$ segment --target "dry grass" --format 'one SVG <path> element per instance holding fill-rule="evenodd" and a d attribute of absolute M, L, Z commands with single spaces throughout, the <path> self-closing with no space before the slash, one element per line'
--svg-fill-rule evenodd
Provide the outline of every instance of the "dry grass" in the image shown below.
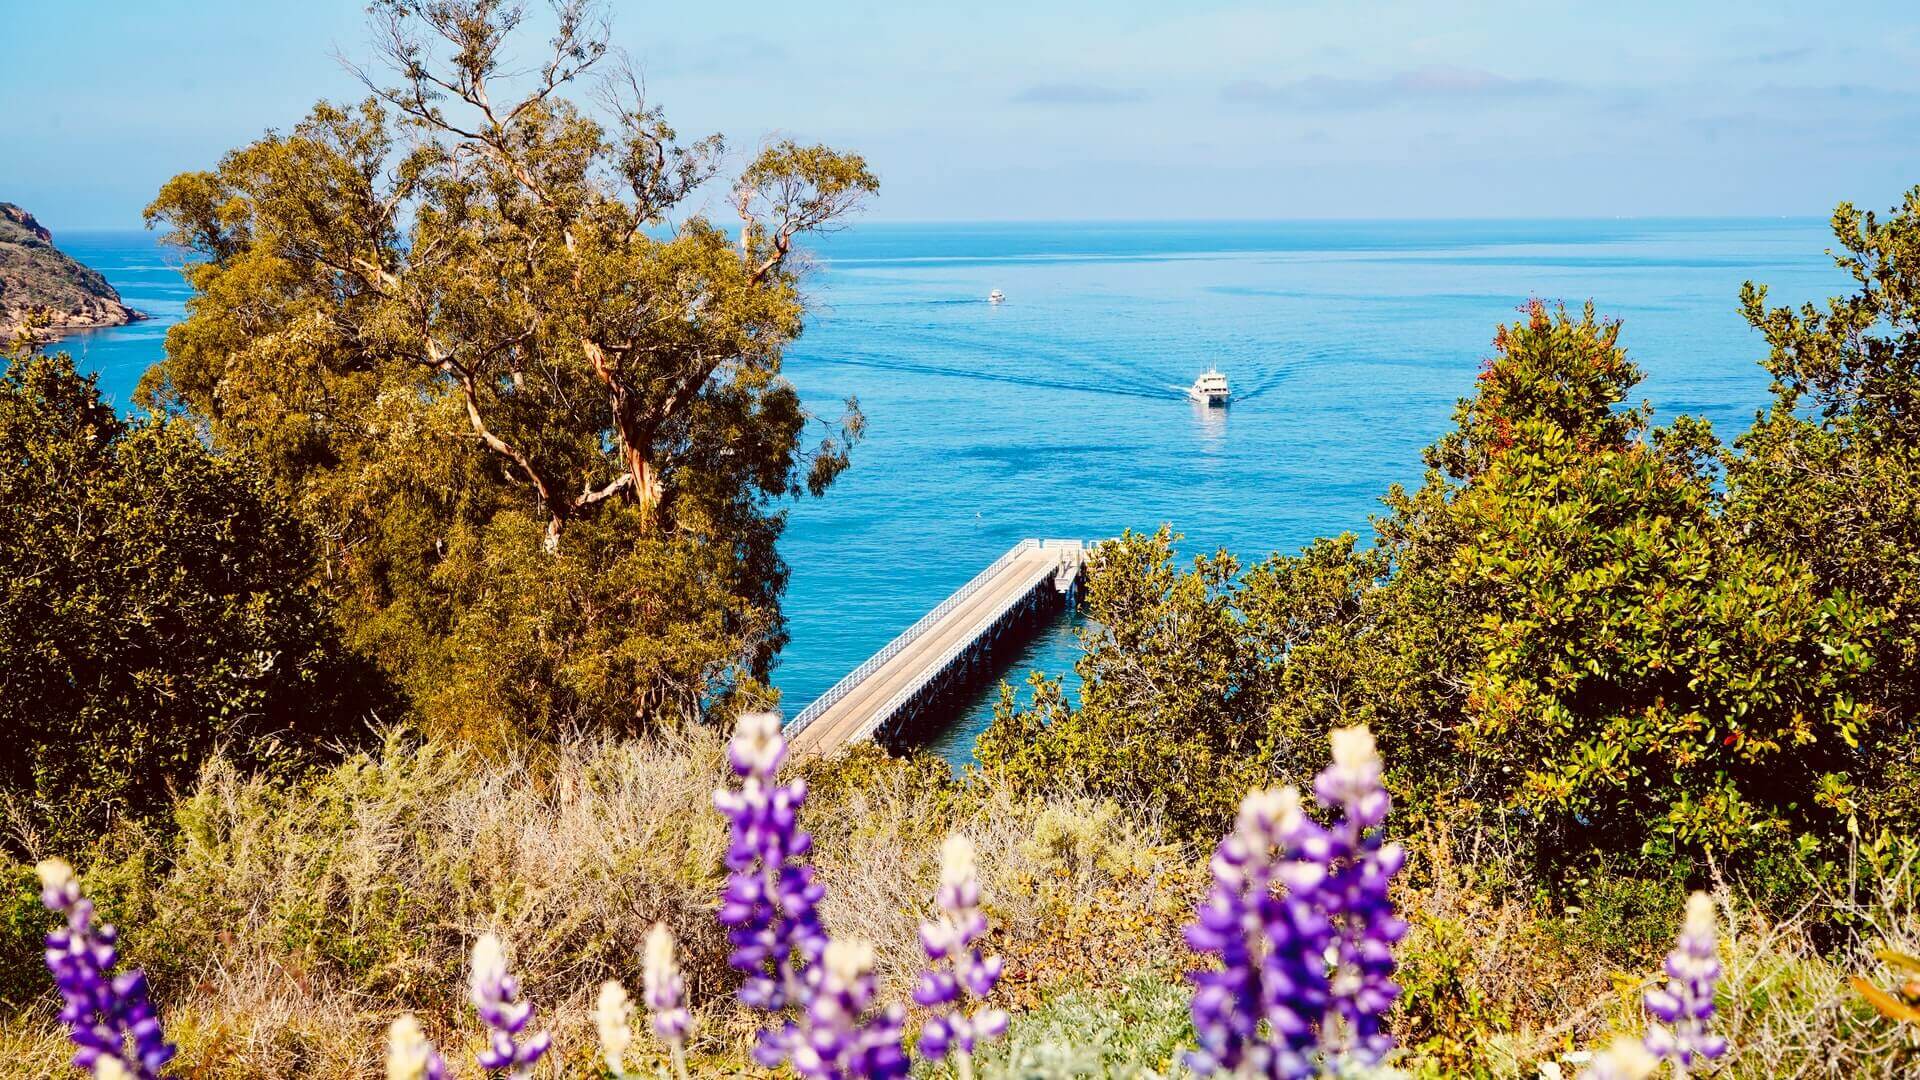
<path fill-rule="evenodd" d="M 393 737 L 379 753 L 354 758 L 298 787 L 284 790 L 216 764 L 177 813 L 182 828 L 163 880 L 103 866 L 87 883 L 124 929 L 128 960 L 149 970 L 187 1077 L 376 1076 L 383 1028 L 399 1012 L 412 1010 L 443 1047 L 479 1048 L 462 983 L 467 949 L 482 931 L 500 933 L 543 1022 L 553 1025 L 560 1059 L 586 1066 L 592 1055 L 591 1004 L 607 977 L 638 988 L 640 942 L 657 919 L 676 932 L 691 998 L 704 1012 L 696 1053 L 711 1070 L 741 1065 L 752 1019 L 733 1007 L 725 939 L 711 917 L 727 833 L 710 795 L 726 778 L 719 738 L 696 730 L 632 742 L 578 741 L 559 746 L 545 761 L 486 762 L 469 751 Z M 822 913 L 830 933 L 877 942 L 886 992 L 903 999 L 918 964 L 916 924 L 931 902 L 941 838 L 958 828 L 976 839 L 990 911 L 1009 952 L 1040 952 L 1070 912 L 1181 905 L 1185 861 L 1148 828 L 1112 810 L 1080 825 L 1088 843 L 1130 854 L 1103 867 L 1055 866 L 1025 850 L 1040 818 L 1069 821 L 1092 804 L 1017 798 L 986 783 L 957 790 L 938 763 L 905 764 L 864 752 L 813 769 L 807 823 L 817 835 L 816 862 L 830 892 Z M 58 1075 L 65 1052 L 44 1009 L 5 1024 L 6 1075 Z M 1176 955 L 1167 942 L 1135 941 L 1123 950 L 1127 966 L 1154 965 Z M 1061 967 L 1045 981 L 1078 981 L 1090 973 Z"/>
<path fill-rule="evenodd" d="M 637 742 L 569 742 L 542 761 L 487 762 L 468 751 L 391 739 L 385 747 L 284 790 L 216 765 L 178 812 L 182 829 L 173 846 L 90 871 L 87 884 L 125 929 L 128 959 L 149 969 L 186 1077 L 378 1076 L 383 1027 L 400 1011 L 414 1011 L 465 1077 L 478 1036 L 462 990 L 466 950 L 481 931 L 500 932 L 570 1075 L 593 1075 L 590 1003 L 603 978 L 638 985 L 639 944 L 655 919 L 674 927 L 701 1023 L 696 1059 L 705 1076 L 741 1072 L 752 1019 L 733 1006 L 724 938 L 710 918 L 726 833 L 709 797 L 725 777 L 718 737 L 697 730 Z M 1191 961 L 1177 934 L 1204 882 L 1204 861 L 1171 845 L 1148 816 L 1066 792 L 1046 799 L 1017 796 L 984 780 L 956 787 L 938 763 L 903 763 L 860 752 L 812 769 L 807 823 L 815 833 L 829 932 L 879 943 L 885 993 L 900 1000 L 918 964 L 914 929 L 935 883 L 938 842 L 951 829 L 977 842 L 997 947 L 1009 961 L 1003 997 L 1022 1014 L 1004 1053 L 983 1062 L 984 1075 L 1166 1074 L 1187 1039 L 1180 973 Z M 1658 891 L 1622 892 L 1641 907 L 1556 916 L 1485 887 L 1490 856 L 1458 861 L 1446 844 L 1428 843 L 1399 902 L 1415 929 L 1401 950 L 1407 995 L 1396 1025 L 1411 1050 L 1401 1065 L 1417 1075 L 1521 1076 L 1642 1022 L 1636 1003 L 1679 916 Z M 1737 1049 L 1726 1076 L 1891 1077 L 1913 1067 L 1912 1036 L 1872 1013 L 1845 985 L 1849 974 L 1877 972 L 1872 948 L 1920 948 L 1913 858 L 1887 863 L 1845 897 L 1813 897 L 1799 917 L 1768 922 L 1733 889 L 1721 889 L 1729 980 L 1722 1025 Z M 64 1076 L 67 1051 L 45 1002 L 0 1023 L 0 1076 Z M 1814 933 L 1838 907 L 1855 931 L 1820 948 Z"/>
<path fill-rule="evenodd" d="M 1737 1077 L 1796 1078 L 1912 1077 L 1920 1074 L 1920 1028 L 1899 1025 L 1875 1013 L 1847 984 L 1851 975 L 1862 974 L 1884 986 L 1894 985 L 1893 973 L 1873 954 L 1884 947 L 1911 953 L 1920 943 L 1920 861 L 1908 855 L 1857 881 L 1846 895 L 1813 896 L 1795 917 L 1775 923 L 1737 901 L 1723 888 L 1719 894 L 1724 924 L 1731 928 L 1724 951 L 1731 1000 L 1724 1012 L 1724 1029 L 1734 1048 L 1728 1071 Z M 1811 920 L 1824 909 L 1840 911 L 1852 928 L 1842 944 L 1822 951 L 1814 940 Z"/>
<path fill-rule="evenodd" d="M 1680 917 L 1677 903 L 1659 939 L 1622 943 L 1635 929 L 1615 911 L 1597 927 L 1579 910 L 1551 916 L 1518 899 L 1492 900 L 1469 883 L 1474 868 L 1453 865 L 1444 844 L 1425 859 L 1429 881 L 1400 895 L 1398 903 L 1414 929 L 1399 951 L 1408 991 L 1396 1026 L 1416 1052 L 1406 1062 L 1422 1074 L 1534 1077 L 1544 1064 L 1564 1062 L 1563 1075 L 1574 1076 L 1581 1052 L 1646 1028 L 1640 997 L 1661 978 L 1660 963 Z M 1847 984 L 1858 973 L 1892 986 L 1894 977 L 1873 954 L 1882 947 L 1910 952 L 1920 934 L 1920 859 L 1909 853 L 1861 876 L 1842 893 L 1815 892 L 1788 918 L 1773 918 L 1725 880 L 1713 890 L 1723 934 L 1721 953 L 1725 967 L 1716 1026 L 1733 1046 L 1717 1073 L 1728 1077 L 1886 1078 L 1920 1075 L 1920 1031 L 1881 1018 Z M 1613 941 L 1596 941 L 1595 928 L 1612 932 Z"/>

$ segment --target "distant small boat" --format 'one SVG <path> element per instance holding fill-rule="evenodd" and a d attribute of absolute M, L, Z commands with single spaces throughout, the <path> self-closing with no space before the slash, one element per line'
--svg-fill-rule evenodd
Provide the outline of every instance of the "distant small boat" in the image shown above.
<path fill-rule="evenodd" d="M 1188 398 L 1211 407 L 1225 406 L 1229 401 L 1230 393 L 1226 377 L 1216 369 L 1210 367 L 1186 390 Z"/>
<path fill-rule="evenodd" d="M 996 288 L 991 291 L 988 296 L 988 302 L 996 304 L 1002 303 L 1005 299 L 1004 293 L 1000 290 Z"/>

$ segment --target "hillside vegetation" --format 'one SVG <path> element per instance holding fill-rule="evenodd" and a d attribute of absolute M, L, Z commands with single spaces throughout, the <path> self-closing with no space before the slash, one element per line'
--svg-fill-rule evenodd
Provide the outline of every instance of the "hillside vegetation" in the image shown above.
<path fill-rule="evenodd" d="M 41 336 L 71 329 L 121 325 L 147 317 L 123 304 L 118 293 L 102 275 L 55 248 L 52 236 L 28 211 L 12 203 L 0 202 L 0 341 L 9 341 L 23 332 Z"/>
<path fill-rule="evenodd" d="M 1100 544 L 1088 568 L 1081 694 L 1039 677 L 1004 700 L 970 770 L 862 746 L 830 760 L 786 761 L 767 677 L 785 637 L 778 542 L 791 500 L 827 494 L 861 432 L 859 408 L 811 416 L 779 368 L 805 318 L 797 246 L 847 218 L 878 183 L 856 154 L 776 141 L 722 179 L 717 139 L 684 141 L 618 72 L 594 8 L 562 1 L 552 42 L 528 41 L 518 9 L 483 0 L 373 5 L 380 73 L 359 105 L 331 104 L 164 186 L 148 214 L 186 253 L 195 296 L 128 420 L 65 358 L 17 345 L 0 380 L 0 726 L 12 753 L 0 769 L 0 1074 L 354 1078 L 509 1075 L 1094 1076 L 1253 1075 L 1895 1077 L 1920 1067 L 1920 379 L 1920 188 L 1884 218 L 1843 204 L 1832 221 L 1848 290 L 1823 306 L 1775 307 L 1756 283 L 1739 296 L 1774 402 L 1734 438 L 1636 402 L 1629 329 L 1587 308 L 1525 304 L 1427 452 L 1421 484 L 1387 491 L 1368 542 L 1350 534 L 1251 561 L 1223 551 L 1181 564 L 1166 526 Z M 710 184 L 729 191 L 730 227 L 685 211 Z M 615 74 L 602 106 L 579 100 L 587 75 Z"/>

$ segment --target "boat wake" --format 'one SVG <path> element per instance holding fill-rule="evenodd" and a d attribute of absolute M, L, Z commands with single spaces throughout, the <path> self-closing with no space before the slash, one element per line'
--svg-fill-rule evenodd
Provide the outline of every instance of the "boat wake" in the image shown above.
<path fill-rule="evenodd" d="M 1045 389 L 1157 399 L 1166 396 L 1159 389 L 1103 382 L 1084 382 L 1061 379 L 1050 379 L 934 364 L 842 355 L 834 357 L 818 357 L 823 362 L 879 370 L 950 377 Z"/>
<path fill-rule="evenodd" d="M 1292 372 L 1290 368 L 1284 366 L 1256 377 L 1254 381 L 1244 389 L 1236 391 L 1236 399 L 1242 401 L 1257 399 L 1268 392 L 1277 388 L 1284 383 Z"/>
<path fill-rule="evenodd" d="M 1100 380 L 1102 388 L 1113 382 L 1143 395 L 1160 393 L 1160 381 L 1167 373 L 1159 370 L 1146 370 L 1116 361 L 1108 360 L 1045 338 L 1024 338 L 1016 343 L 1002 344 L 985 341 L 976 336 L 946 332 L 939 329 L 921 329 L 914 334 L 916 341 L 946 347 L 947 355 L 977 356 L 988 362 L 1007 359 L 1022 365 L 1042 361 L 1058 371 L 1081 372 Z"/>
<path fill-rule="evenodd" d="M 1295 361 L 1280 363 L 1264 370 L 1254 369 L 1244 384 L 1245 388 L 1236 391 L 1236 400 L 1256 399 L 1284 385 L 1296 377 L 1325 364 L 1328 359 L 1325 355 L 1309 354 Z"/>

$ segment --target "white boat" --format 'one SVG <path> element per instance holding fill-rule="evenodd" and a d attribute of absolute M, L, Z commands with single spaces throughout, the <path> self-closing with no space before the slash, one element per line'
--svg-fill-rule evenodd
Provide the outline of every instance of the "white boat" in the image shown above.
<path fill-rule="evenodd" d="M 991 291 L 988 296 L 989 303 L 999 304 L 1005 300 L 1005 296 L 1002 291 L 996 288 Z"/>
<path fill-rule="evenodd" d="M 1187 390 L 1188 397 L 1197 402 L 1213 407 L 1224 406 L 1229 402 L 1230 393 L 1226 377 L 1216 369 L 1208 368 Z"/>

